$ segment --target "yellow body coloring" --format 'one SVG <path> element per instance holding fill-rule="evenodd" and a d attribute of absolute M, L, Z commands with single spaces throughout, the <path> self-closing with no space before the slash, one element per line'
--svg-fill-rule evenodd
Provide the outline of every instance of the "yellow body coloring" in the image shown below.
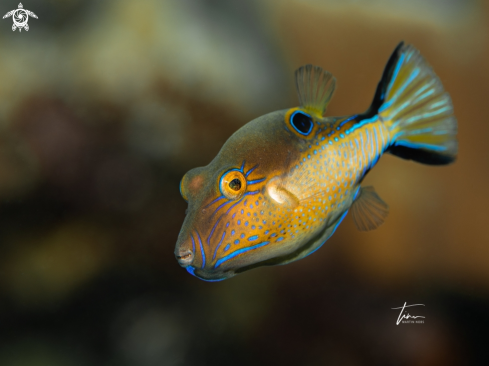
<path fill-rule="evenodd" d="M 188 214 L 182 227 L 175 250 L 177 261 L 190 273 L 206 281 L 219 281 L 255 267 L 265 265 L 284 264 L 303 258 L 318 249 L 334 232 L 350 209 L 359 230 L 372 230 L 383 222 L 388 212 L 387 207 L 372 188 L 359 185 L 384 152 L 428 164 L 445 164 L 453 161 L 457 152 L 456 132 L 457 128 L 450 99 L 437 77 L 416 49 L 401 43 L 390 58 L 378 87 L 371 108 L 365 113 L 344 117 L 322 117 L 335 88 L 335 77 L 319 68 L 308 65 L 296 71 L 296 84 L 300 102 L 300 107 L 269 113 L 248 123 L 230 137 L 216 157 L 208 166 L 191 170 L 183 178 L 180 187 L 182 195 L 189 203 Z"/>

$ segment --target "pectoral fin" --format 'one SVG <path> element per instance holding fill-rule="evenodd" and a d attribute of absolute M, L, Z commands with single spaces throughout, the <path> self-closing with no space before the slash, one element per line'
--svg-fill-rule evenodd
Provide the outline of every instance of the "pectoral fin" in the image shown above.
<path fill-rule="evenodd" d="M 281 180 L 277 178 L 273 178 L 267 185 L 267 189 L 270 196 L 273 200 L 282 205 L 292 208 L 299 206 L 300 202 L 297 196 L 286 188 L 284 184 L 282 184 Z"/>
<path fill-rule="evenodd" d="M 389 212 L 388 206 L 377 194 L 372 186 L 361 187 L 359 192 L 351 208 L 351 211 L 354 222 L 358 230 L 363 231 L 367 231 L 375 229 L 383 223 Z"/>

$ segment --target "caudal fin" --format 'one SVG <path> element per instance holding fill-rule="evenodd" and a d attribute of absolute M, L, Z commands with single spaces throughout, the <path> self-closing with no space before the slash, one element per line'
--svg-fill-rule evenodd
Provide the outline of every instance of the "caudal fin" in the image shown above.
<path fill-rule="evenodd" d="M 377 114 L 390 131 L 391 139 L 390 146 L 387 151 L 402 158 L 415 160 L 422 163 L 439 165 L 451 163 L 455 160 L 458 149 L 457 136 L 457 121 L 453 114 L 453 107 L 450 97 L 443 87 L 440 80 L 425 60 L 413 46 L 401 42 L 390 57 L 378 86 L 372 105 L 367 113 L 372 115 Z"/>

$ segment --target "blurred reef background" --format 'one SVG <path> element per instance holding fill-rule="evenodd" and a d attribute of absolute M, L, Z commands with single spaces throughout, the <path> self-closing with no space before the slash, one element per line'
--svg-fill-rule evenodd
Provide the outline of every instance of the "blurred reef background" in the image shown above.
<path fill-rule="evenodd" d="M 489 230 L 489 153 L 486 148 L 489 131 L 489 2 L 473 0 L 298 0 L 294 1 L 184 0 L 35 0 L 22 3 L 40 18 L 29 20 L 29 32 L 12 32 L 12 19 L 0 21 L 0 366 L 16 366 L 339 365 L 397 365 L 416 366 L 489 365 Z M 220 283 L 206 283 L 187 274 L 177 263 L 172 252 L 187 208 L 179 193 L 179 181 L 188 169 L 208 164 L 234 130 L 261 114 L 297 105 L 293 77 L 295 68 L 310 62 L 334 73 L 339 83 L 327 115 L 347 115 L 367 110 L 388 57 L 401 39 L 416 46 L 429 61 L 451 95 L 459 125 L 460 156 L 455 164 L 445 167 L 425 166 L 386 155 L 366 179 L 392 208 L 386 223 L 374 232 L 358 233 L 348 216 L 328 243 L 311 257 L 286 266 L 257 269 Z M 396 325 L 397 310 L 404 303 L 423 303 L 424 325 Z M 17 1 L 1 1 L 1 15 L 18 7 Z"/>

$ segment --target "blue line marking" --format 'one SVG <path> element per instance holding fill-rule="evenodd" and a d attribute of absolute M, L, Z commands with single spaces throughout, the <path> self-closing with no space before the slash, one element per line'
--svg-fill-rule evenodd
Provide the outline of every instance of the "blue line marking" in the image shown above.
<path fill-rule="evenodd" d="M 348 212 L 348 210 L 344 212 L 336 224 L 331 234 L 331 236 L 333 235 L 337 228 L 341 223 Z"/>
<path fill-rule="evenodd" d="M 237 250 L 222 258 L 217 261 L 215 266 L 214 267 L 215 269 L 221 265 L 223 263 L 239 255 L 248 251 L 254 250 L 264 246 L 270 243 L 271 242 L 266 241 L 255 245 Z"/>
<path fill-rule="evenodd" d="M 248 238 L 249 241 L 253 241 L 258 239 L 258 235 L 255 235 Z"/>
<path fill-rule="evenodd" d="M 231 206 L 225 214 L 228 214 L 232 208 L 233 208 L 238 204 L 243 201 L 244 197 L 244 195 L 240 200 Z M 234 218 L 234 215 L 233 216 Z"/>
<path fill-rule="evenodd" d="M 341 127 L 348 122 L 356 118 L 359 115 L 354 115 L 341 122 L 339 126 Z"/>
<path fill-rule="evenodd" d="M 373 130 L 374 130 L 376 146 L 374 162 L 373 161 L 372 166 L 376 164 L 381 154 L 381 152 L 379 150 L 379 143 L 378 139 L 377 130 L 375 126 L 374 126 Z"/>
<path fill-rule="evenodd" d="M 204 207 L 205 208 L 209 207 L 209 206 L 218 201 L 224 198 L 225 198 L 225 196 L 221 196 L 217 198 Z"/>
<path fill-rule="evenodd" d="M 446 104 L 446 100 L 441 100 L 441 101 L 431 104 L 431 109 L 433 109 Z"/>
<path fill-rule="evenodd" d="M 366 160 L 365 158 L 364 143 L 363 139 L 363 135 L 360 131 L 361 142 L 362 158 L 363 156 L 362 161 L 363 168 L 362 177 L 365 172 L 367 165 L 365 161 Z"/>
<path fill-rule="evenodd" d="M 383 130 L 383 126 L 381 126 L 383 125 L 379 126 L 379 131 L 381 136 L 382 142 L 381 155 L 385 150 L 386 144 L 384 139 Z"/>
<path fill-rule="evenodd" d="M 409 148 L 420 149 L 420 148 L 425 149 L 439 151 L 443 151 L 447 149 L 445 146 L 441 146 L 429 144 L 416 143 L 412 143 L 405 141 L 396 141 L 394 145 L 399 145 L 404 146 Z"/>
<path fill-rule="evenodd" d="M 242 174 L 245 166 L 245 160 L 244 160 L 241 167 L 240 172 L 241 170 Z"/>
<path fill-rule="evenodd" d="M 193 252 L 194 254 L 195 252 L 195 243 L 194 239 L 192 235 L 190 235 L 191 237 Z"/>
<path fill-rule="evenodd" d="M 215 230 L 215 229 L 220 221 L 224 215 L 221 215 L 217 220 L 214 226 L 211 231 L 210 235 L 208 237 L 207 242 L 210 247 L 210 240 Z"/>
<path fill-rule="evenodd" d="M 217 208 L 214 212 L 213 214 L 212 212 L 211 218 L 223 207 L 232 201 L 230 201 L 230 200 L 222 204 L 218 207 Z"/>
<path fill-rule="evenodd" d="M 213 261 L 215 259 L 217 252 L 226 234 L 226 232 L 224 231 L 221 239 L 218 245 L 215 250 L 213 257 Z"/>
<path fill-rule="evenodd" d="M 389 92 L 394 82 L 397 77 L 405 57 L 405 54 L 401 54 L 393 74 L 389 83 L 389 85 L 386 91 Z"/>
<path fill-rule="evenodd" d="M 407 81 L 404 82 L 404 83 L 389 100 L 383 105 L 379 108 L 378 112 L 380 113 L 390 107 L 393 103 L 397 102 L 397 100 L 405 90 L 410 83 L 417 77 L 420 71 L 419 68 L 415 68 L 417 69 L 413 70 L 409 77 Z M 408 105 L 412 103 L 412 100 L 411 100 L 401 105 L 403 106 L 398 107 L 396 112 L 403 109 Z"/>
<path fill-rule="evenodd" d="M 370 167 L 374 166 L 373 165 L 373 162 L 376 156 L 377 155 L 374 155 L 373 137 L 373 136 L 370 131 L 370 144 L 371 149 L 370 153 L 371 151 L 370 163 Z"/>
<path fill-rule="evenodd" d="M 266 177 L 264 178 L 259 179 L 255 180 L 249 181 L 248 180 L 247 185 L 251 185 L 256 184 L 262 182 L 266 179 Z"/>
<path fill-rule="evenodd" d="M 187 272 L 196 277 L 195 272 L 194 274 L 195 268 L 192 266 L 188 266 L 185 268 L 187 271 Z"/>
<path fill-rule="evenodd" d="M 378 112 L 379 114 L 383 112 L 387 109 L 390 108 L 394 101 L 394 100 L 390 99 L 392 100 L 387 101 L 381 105 L 381 106 L 378 110 Z"/>
<path fill-rule="evenodd" d="M 362 120 L 360 121 L 345 132 L 346 133 L 350 133 L 355 130 L 361 127 L 366 124 L 374 122 L 378 120 L 378 116 L 376 115 L 371 118 Z"/>
<path fill-rule="evenodd" d="M 261 191 L 257 190 L 255 191 L 251 191 L 244 194 L 244 196 L 250 195 L 254 195 L 260 192 Z"/>
<path fill-rule="evenodd" d="M 426 89 L 432 87 L 434 79 L 432 79 L 432 80 L 421 87 L 414 93 L 412 98 L 413 102 L 418 102 L 424 98 L 416 98 L 422 93 L 426 91 Z"/>
<path fill-rule="evenodd" d="M 252 172 L 259 166 L 258 164 L 256 165 L 250 169 L 248 171 L 245 175 L 245 177 L 248 177 L 251 173 Z"/>
<path fill-rule="evenodd" d="M 301 111 L 295 111 L 290 117 L 290 125 L 300 134 L 306 136 L 310 134 L 313 128 L 313 123 L 311 123 L 309 130 L 305 133 L 302 132 L 297 129 L 293 122 L 292 122 L 295 115 L 299 113 L 305 115 L 311 119 L 312 121 L 312 117 L 308 114 Z"/>
<path fill-rule="evenodd" d="M 432 133 L 430 132 L 434 129 L 430 127 L 431 128 L 426 128 L 414 130 L 409 131 L 410 133 L 410 135 L 421 134 Z"/>
<path fill-rule="evenodd" d="M 337 223 L 336 224 L 332 232 L 324 242 L 315 249 L 306 255 L 306 257 L 314 253 L 315 252 L 324 245 L 327 240 L 333 235 L 339 225 L 342 221 L 346 215 L 348 211 L 348 209 L 341 217 Z"/>
<path fill-rule="evenodd" d="M 203 261 L 202 268 L 204 268 L 206 263 L 205 254 L 202 243 L 200 236 L 197 230 L 195 230 L 196 234 L 197 234 L 197 238 L 198 238 L 201 251 L 201 253 Z"/>
<path fill-rule="evenodd" d="M 416 99 L 422 100 L 429 96 L 431 96 L 435 91 L 435 89 L 431 89 L 427 91 L 423 94 Z"/>
<path fill-rule="evenodd" d="M 195 272 L 195 268 L 191 266 L 187 266 L 189 267 L 186 267 L 187 272 L 194 276 L 195 277 L 200 279 L 201 280 L 208 282 L 218 282 L 223 280 L 226 278 L 216 279 L 205 279 L 198 276 L 193 272 Z"/>
<path fill-rule="evenodd" d="M 365 148 L 367 155 L 367 159 L 368 163 L 367 166 L 370 166 L 371 160 L 371 152 L 369 152 L 368 148 L 369 140 L 370 142 L 370 137 L 368 128 L 365 128 L 366 138 L 365 144 Z"/>

